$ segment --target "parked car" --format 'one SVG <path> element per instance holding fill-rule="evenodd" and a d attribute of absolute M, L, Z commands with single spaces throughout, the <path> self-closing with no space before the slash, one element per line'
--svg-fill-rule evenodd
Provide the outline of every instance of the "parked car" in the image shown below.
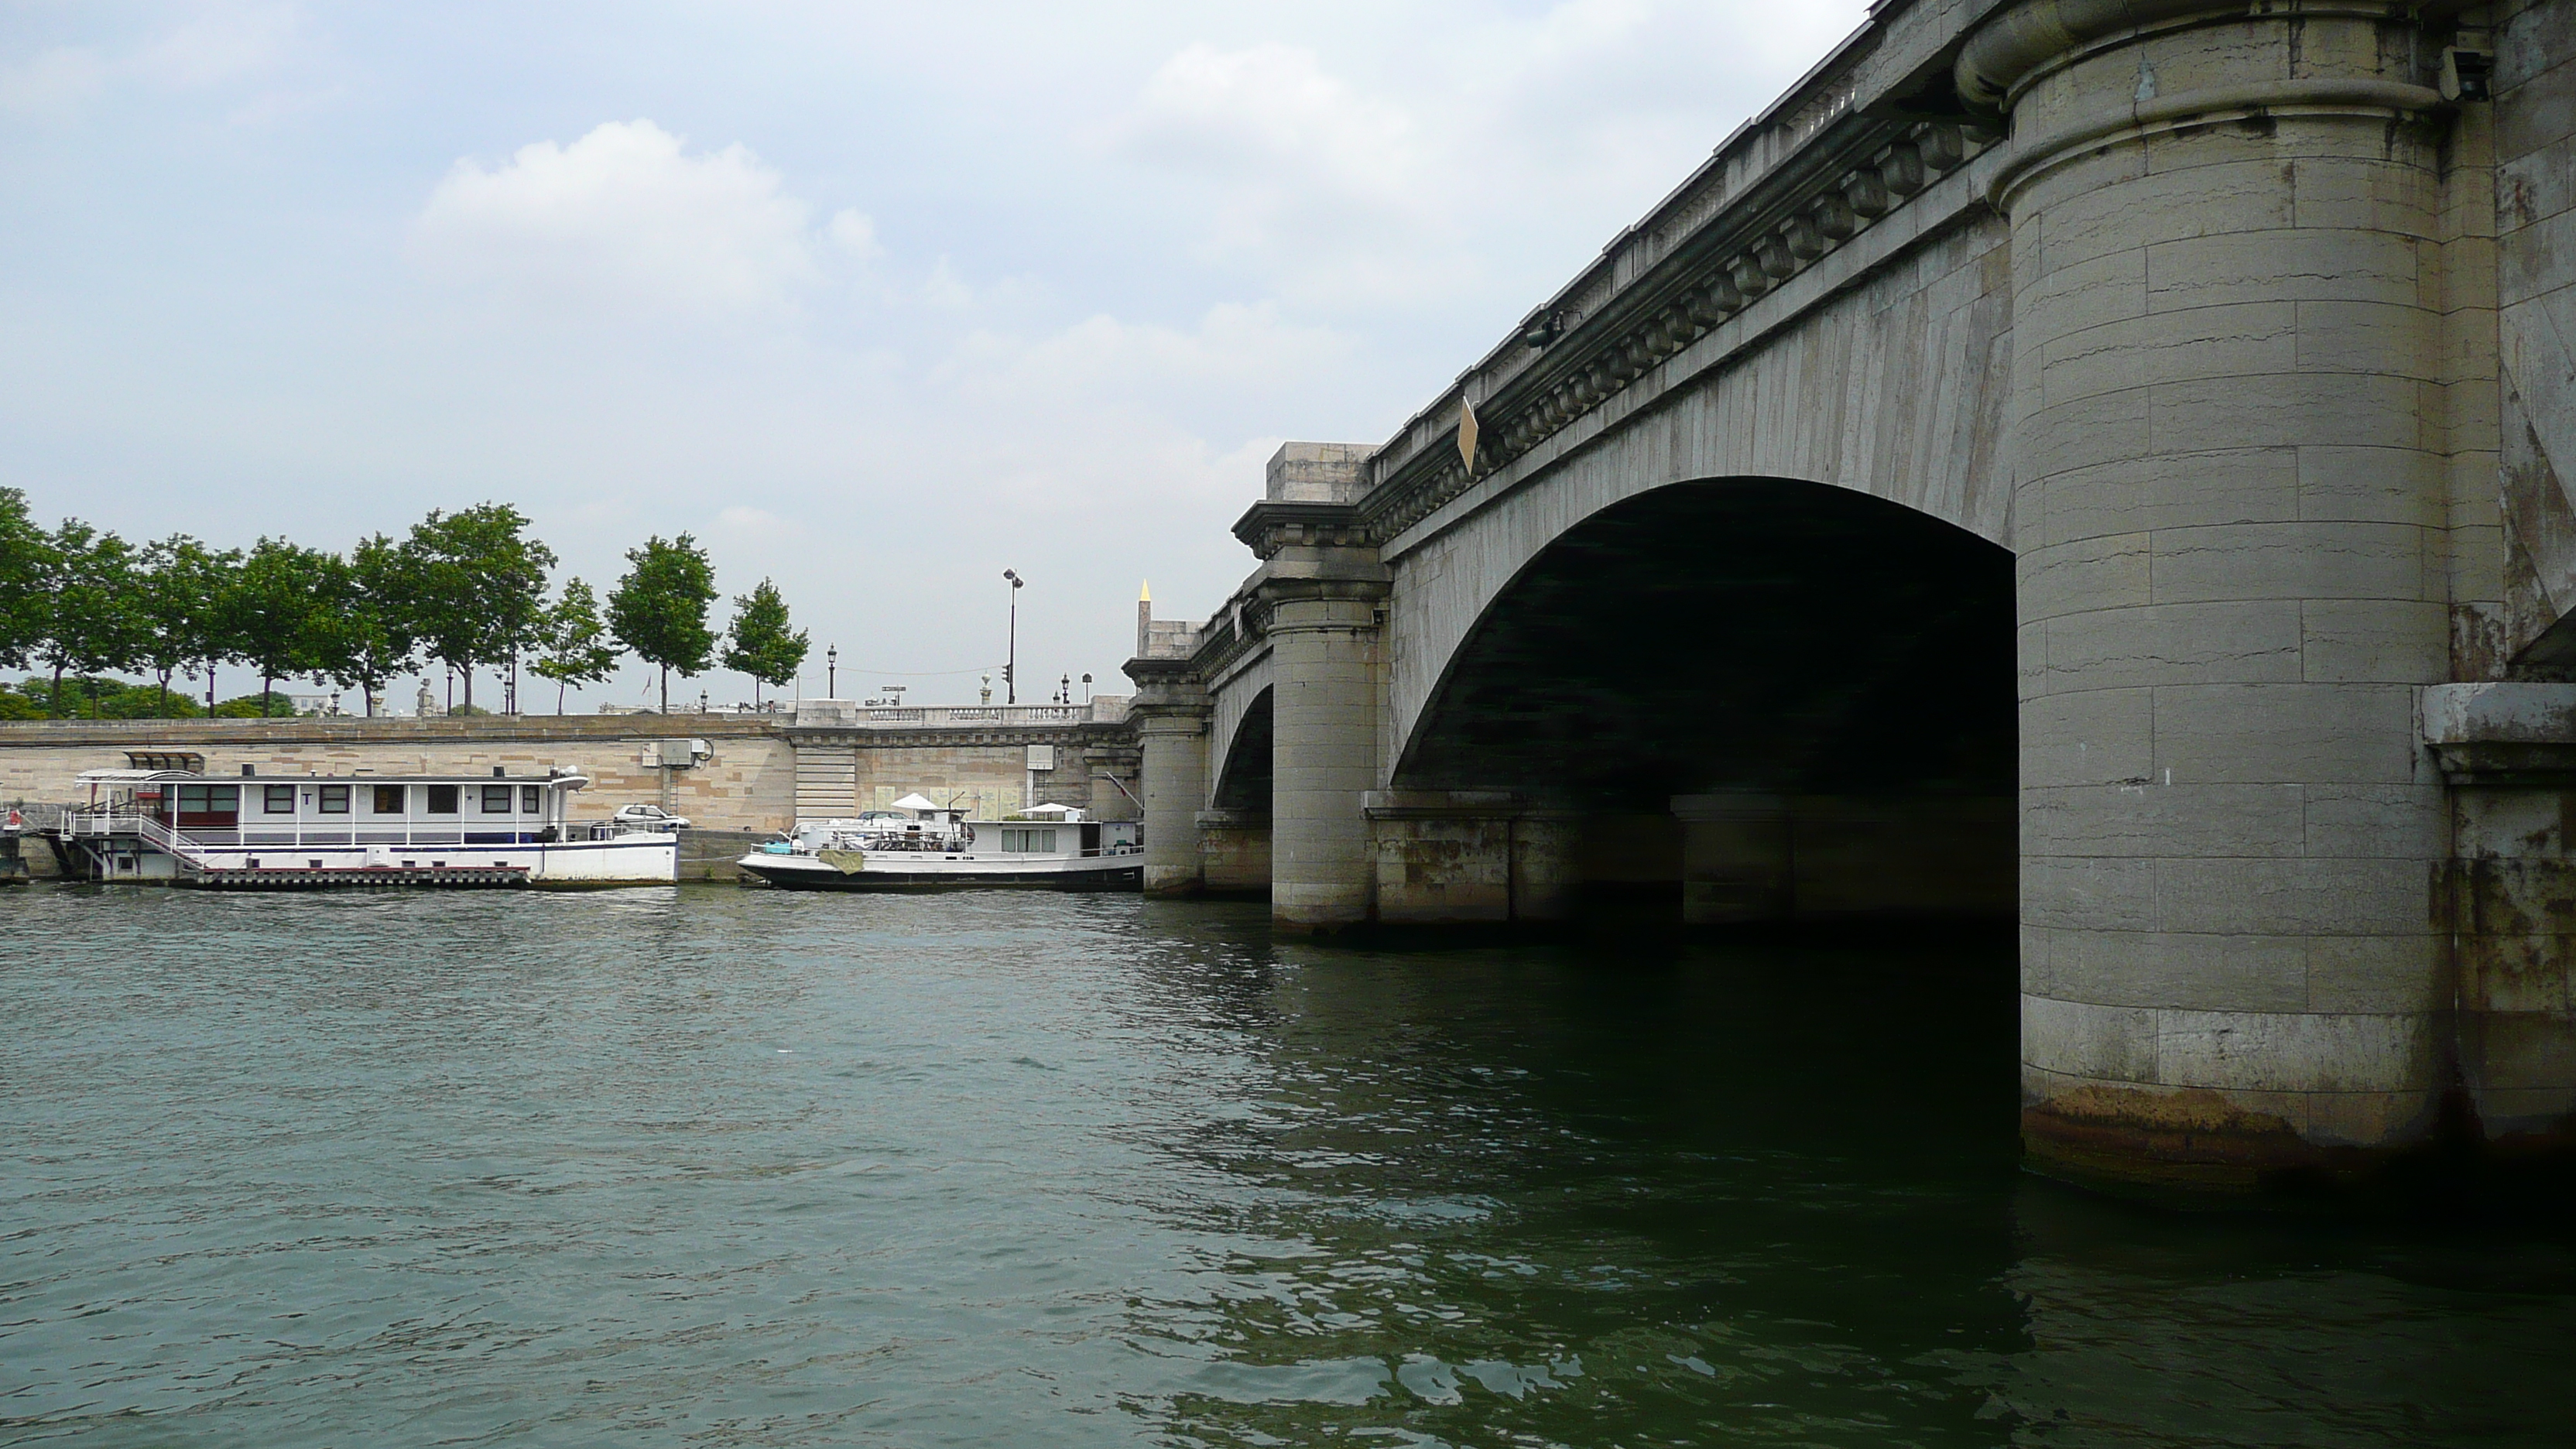
<path fill-rule="evenodd" d="M 671 831 L 690 827 L 691 821 L 687 818 L 673 814 L 654 804 L 630 804 L 621 807 L 614 812 L 612 820 L 620 829 L 632 830 Z"/>

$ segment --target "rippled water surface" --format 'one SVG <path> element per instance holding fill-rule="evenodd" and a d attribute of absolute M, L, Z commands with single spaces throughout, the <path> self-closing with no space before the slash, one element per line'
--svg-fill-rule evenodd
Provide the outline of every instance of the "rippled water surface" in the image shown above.
<path fill-rule="evenodd" d="M 2014 1172 L 2010 947 L 1677 950 L 1643 942 L 1372 954 L 1271 942 L 1259 908 L 1052 896 L 816 897 L 715 888 L 594 895 L 247 897 L 40 888 L 1 898 L 0 1443 L 229 1444 L 2563 1445 L 2576 1440 L 2576 1258 L 2561 1237 L 2161 1218 L 2055 1191 Z"/>

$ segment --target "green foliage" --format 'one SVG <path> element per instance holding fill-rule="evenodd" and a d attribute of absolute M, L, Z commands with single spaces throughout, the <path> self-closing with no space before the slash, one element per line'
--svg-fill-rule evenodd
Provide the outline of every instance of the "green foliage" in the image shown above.
<path fill-rule="evenodd" d="M 153 673 L 159 695 L 167 696 L 170 679 L 178 671 L 212 663 L 227 652 L 221 633 L 220 604 L 241 561 L 238 553 L 212 551 L 188 535 L 178 534 L 145 547 L 135 577 L 139 633 L 132 665 Z M 151 718 L 173 714 L 175 707 L 166 698 Z M 194 702 L 181 700 L 188 708 L 176 717 L 193 717 Z"/>
<path fill-rule="evenodd" d="M 133 547 L 114 534 L 101 532 L 76 519 L 66 519 L 54 530 L 41 554 L 35 605 L 42 611 L 42 631 L 34 656 L 53 671 L 56 686 L 49 707 L 59 716 L 65 710 L 58 686 L 66 670 L 86 674 L 131 667 L 141 646 L 144 632 L 136 582 L 137 559 Z"/>
<path fill-rule="evenodd" d="M 788 608 L 771 581 L 765 577 L 749 595 L 734 598 L 736 612 L 722 661 L 724 666 L 753 677 L 757 703 L 760 684 L 781 685 L 793 679 L 810 647 L 806 631 L 791 631 Z"/>
<path fill-rule="evenodd" d="M 61 691 L 66 707 L 59 716 L 49 708 L 54 686 L 46 677 L 31 677 L 15 685 L 0 685 L 0 719 L 35 720 L 62 718 L 139 719 L 160 718 L 199 718 L 204 712 L 196 702 L 180 694 L 167 694 L 157 683 L 137 683 L 110 676 L 86 675 L 66 677 Z"/>
<path fill-rule="evenodd" d="M 402 549 L 381 532 L 360 542 L 346 559 L 327 558 L 322 589 L 328 606 L 314 628 L 310 665 L 319 676 L 361 692 L 365 713 L 371 717 L 386 681 L 416 666 L 418 644 L 414 635 L 413 604 L 408 596 L 409 560 Z"/>
<path fill-rule="evenodd" d="M 566 582 L 559 600 L 546 612 L 540 639 L 541 656 L 530 666 L 535 674 L 558 683 L 558 714 L 562 711 L 565 687 L 602 682 L 611 675 L 622 652 L 611 641 L 594 592 L 586 582 L 577 577 Z"/>
<path fill-rule="evenodd" d="M 400 593 L 411 630 L 430 656 L 455 667 L 464 675 L 466 704 L 472 703 L 473 665 L 515 659 L 539 640 L 548 572 L 558 561 L 549 547 L 525 535 L 529 520 L 512 506 L 489 503 L 446 515 L 434 509 L 401 546 Z"/>
<path fill-rule="evenodd" d="M 619 642 L 661 671 L 661 707 L 668 712 L 668 676 L 674 668 L 689 678 L 710 667 L 717 637 L 707 624 L 707 609 L 716 596 L 711 563 L 689 534 L 683 533 L 670 543 L 655 535 L 644 547 L 626 552 L 631 568 L 609 599 L 609 624 Z"/>
<path fill-rule="evenodd" d="M 261 698 L 273 698 L 273 682 L 317 669 L 317 640 L 331 613 L 332 556 L 265 536 L 248 552 L 218 610 L 236 657 L 259 672 L 263 686 Z"/>
<path fill-rule="evenodd" d="M 243 695 L 223 701 L 214 711 L 215 718 L 290 718 L 296 715 L 291 699 L 265 690 L 261 693 Z"/>
<path fill-rule="evenodd" d="M 0 487 L 0 667 L 25 667 L 44 635 L 43 583 L 48 573 L 49 540 L 34 523 L 21 490 Z"/>

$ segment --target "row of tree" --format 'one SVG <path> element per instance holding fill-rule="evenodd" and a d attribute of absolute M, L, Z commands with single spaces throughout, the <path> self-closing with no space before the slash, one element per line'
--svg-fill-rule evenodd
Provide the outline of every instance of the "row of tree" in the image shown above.
<path fill-rule="evenodd" d="M 434 660 L 462 675 L 465 707 L 472 710 L 476 669 L 529 670 L 563 688 L 606 681 L 628 652 L 659 669 L 664 710 L 672 671 L 691 677 L 719 663 L 772 687 L 794 679 L 809 646 L 769 579 L 737 598 L 731 627 L 720 635 L 707 618 L 717 593 L 709 557 L 687 533 L 627 551 L 629 570 L 604 602 L 578 577 L 548 598 L 555 553 L 528 533 L 529 520 L 508 504 L 431 513 L 399 541 L 379 532 L 342 554 L 264 537 L 248 550 L 217 549 L 182 533 L 138 546 L 72 518 L 47 531 L 35 522 L 20 490 L 0 488 L 0 666 L 52 671 L 51 712 L 60 717 L 63 676 L 88 679 L 95 716 L 97 675 L 134 672 L 154 679 L 165 710 L 173 676 L 204 677 L 208 710 L 215 708 L 217 670 L 235 664 L 257 671 L 265 715 L 277 681 L 303 677 L 361 691 L 371 716 L 385 684 Z"/>

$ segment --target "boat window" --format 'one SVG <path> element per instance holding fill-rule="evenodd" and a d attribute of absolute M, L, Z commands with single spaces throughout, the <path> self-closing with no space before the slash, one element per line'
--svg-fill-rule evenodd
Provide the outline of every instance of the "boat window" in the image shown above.
<path fill-rule="evenodd" d="M 292 814 L 295 809 L 295 787 L 291 785 L 268 785 L 263 788 L 264 796 L 263 807 L 266 814 Z"/>
<path fill-rule="evenodd" d="M 513 787 L 506 785 L 487 785 L 482 789 L 481 811 L 485 814 L 509 814 L 512 808 Z"/>
<path fill-rule="evenodd" d="M 529 814 L 536 814 L 542 810 L 541 787 L 535 786 L 521 786 L 521 812 Z"/>
<path fill-rule="evenodd" d="M 1054 829 L 1007 828 L 1002 832 L 1004 852 L 1039 853 L 1053 852 L 1056 848 Z"/>
<path fill-rule="evenodd" d="M 236 811 L 238 807 L 238 787 L 227 785 L 214 786 L 193 784 L 179 786 L 179 804 L 182 811 L 192 813 Z"/>
<path fill-rule="evenodd" d="M 459 813 L 459 787 L 453 784 L 441 785 L 432 784 L 425 787 L 426 799 L 425 813 L 433 815 L 454 815 Z"/>
<path fill-rule="evenodd" d="M 373 794 L 373 813 L 380 815 L 399 815 L 405 811 L 406 787 L 399 785 L 379 785 L 372 786 Z"/>
<path fill-rule="evenodd" d="M 320 814 L 348 814 L 351 807 L 351 788 L 348 784 L 326 785 L 319 787 L 318 803 Z"/>

